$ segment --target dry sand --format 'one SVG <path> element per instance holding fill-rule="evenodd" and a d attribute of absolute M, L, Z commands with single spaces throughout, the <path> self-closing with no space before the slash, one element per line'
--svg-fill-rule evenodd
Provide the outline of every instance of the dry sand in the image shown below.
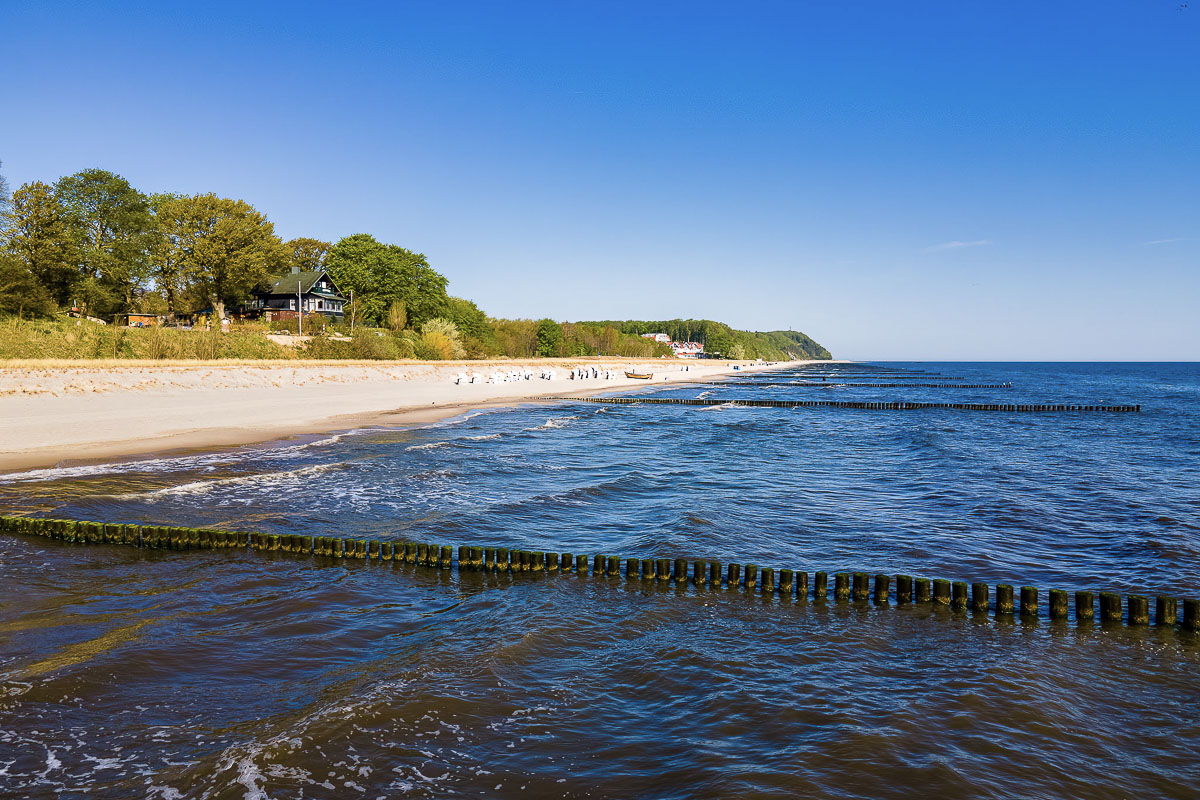
<path fill-rule="evenodd" d="M 546 395 L 569 396 L 627 387 L 685 383 L 733 373 L 734 363 L 751 372 L 773 367 L 725 361 L 689 362 L 684 372 L 682 362 L 594 358 L 488 362 L 175 362 L 10 362 L 0 365 L 0 472 L 185 449 L 207 449 L 266 441 L 292 435 L 350 429 L 364 426 L 422 424 L 488 405 L 510 405 Z M 558 379 L 455 385 L 454 376 L 461 372 L 505 372 L 527 366 L 537 372 L 546 365 L 557 370 Z M 567 380 L 567 373 L 578 364 L 616 370 L 619 379 Z M 653 381 L 626 379 L 625 369 L 654 372 Z"/>

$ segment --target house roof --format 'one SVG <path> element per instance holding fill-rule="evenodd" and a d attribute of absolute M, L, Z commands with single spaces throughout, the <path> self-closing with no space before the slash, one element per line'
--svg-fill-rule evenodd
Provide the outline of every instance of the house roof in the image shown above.
<path fill-rule="evenodd" d="M 314 271 L 294 272 L 281 276 L 264 291 L 259 294 L 266 295 L 282 295 L 295 296 L 298 291 L 303 294 L 313 294 L 323 297 L 338 299 L 344 299 L 334 282 L 325 271 Z M 322 277 L 329 282 L 331 290 L 322 290 L 314 287 Z"/>

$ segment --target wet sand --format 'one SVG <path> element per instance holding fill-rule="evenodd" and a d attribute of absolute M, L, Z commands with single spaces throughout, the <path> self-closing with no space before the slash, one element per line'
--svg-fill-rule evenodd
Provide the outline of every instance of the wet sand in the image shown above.
<path fill-rule="evenodd" d="M 421 424 L 460 414 L 469 409 L 526 402 L 540 396 L 573 396 L 628 387 L 686 383 L 735 373 L 735 369 L 760 372 L 773 366 L 723 361 L 692 362 L 589 358 L 454 362 L 168 362 L 11 362 L 0 366 L 0 472 L 189 449 L 211 449 L 367 426 Z M 554 381 L 536 378 L 514 382 L 454 384 L 454 376 L 463 372 L 487 375 L 528 367 L 537 372 L 547 366 L 559 373 Z M 567 380 L 567 374 L 579 365 L 617 371 L 615 379 Z M 655 374 L 652 381 L 629 379 L 623 373 L 632 369 Z"/>

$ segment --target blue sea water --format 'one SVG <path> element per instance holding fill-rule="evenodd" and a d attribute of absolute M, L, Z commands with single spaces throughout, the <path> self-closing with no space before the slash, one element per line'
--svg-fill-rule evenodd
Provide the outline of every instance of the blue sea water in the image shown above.
<path fill-rule="evenodd" d="M 1182 631 L 1011 622 L 920 607 L 819 606 L 722 590 L 648 586 L 624 580 L 429 574 L 412 568 L 222 551 L 179 553 L 65 545 L 4 537 L 0 556 L 0 794 L 119 797 L 532 796 L 558 797 L 903 796 L 919 791 L 977 797 L 1198 796 L 1200 641 Z M 77 518 L 650 557 L 707 558 L 813 571 L 859 570 L 1057 588 L 1200 596 L 1200 364 L 875 363 L 874 373 L 962 377 L 961 384 L 1012 382 L 1010 389 L 755 385 L 763 376 L 653 392 L 656 396 L 992 403 L 1142 404 L 1137 414 L 600 405 L 570 401 L 474 412 L 425 428 L 361 430 L 245 448 L 0 475 L 0 511 Z"/>

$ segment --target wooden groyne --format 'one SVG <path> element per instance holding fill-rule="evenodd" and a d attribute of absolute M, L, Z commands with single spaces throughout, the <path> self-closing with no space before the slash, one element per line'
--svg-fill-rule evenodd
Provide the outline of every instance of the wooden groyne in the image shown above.
<path fill-rule="evenodd" d="M 30 517 L 1 516 L 0 531 L 80 545 L 107 544 L 159 550 L 242 549 L 289 554 L 335 563 L 349 559 L 407 565 L 450 572 L 551 575 L 643 581 L 697 590 L 731 590 L 787 599 L 799 603 L 853 603 L 863 606 L 924 605 L 954 613 L 984 615 L 1033 623 L 1042 618 L 1062 624 L 1072 619 L 1072 606 L 1067 590 L 1049 589 L 1047 605 L 1041 606 L 1039 587 L 997 584 L 993 595 L 990 584 L 846 570 L 834 572 L 833 591 L 829 591 L 829 571 L 813 572 L 811 582 L 807 571 L 718 561 L 677 558 L 625 558 L 609 554 L 579 554 L 467 545 L 455 547 L 439 543 L 400 541 L 123 524 Z M 1182 599 L 1167 594 L 1154 597 L 1152 617 L 1149 596 L 1099 591 L 1100 624 L 1200 630 L 1200 599 Z M 1096 623 L 1096 592 L 1075 591 L 1073 621 L 1082 627 Z"/>
<path fill-rule="evenodd" d="M 1134 413 L 1141 412 L 1141 405 L 1014 404 L 959 403 L 898 401 L 886 402 L 819 400 L 804 401 L 724 398 L 667 398 L 647 396 L 627 396 L 623 397 L 590 397 L 572 398 L 576 401 L 602 404 L 625 405 L 641 404 L 709 407 L 722 405 L 729 406 L 780 408 L 830 408 L 876 410 L 909 410 L 942 409 L 970 411 L 993 411 L 1022 413 L 1079 412 Z M 561 397 L 543 396 L 534 399 L 563 401 Z"/>

